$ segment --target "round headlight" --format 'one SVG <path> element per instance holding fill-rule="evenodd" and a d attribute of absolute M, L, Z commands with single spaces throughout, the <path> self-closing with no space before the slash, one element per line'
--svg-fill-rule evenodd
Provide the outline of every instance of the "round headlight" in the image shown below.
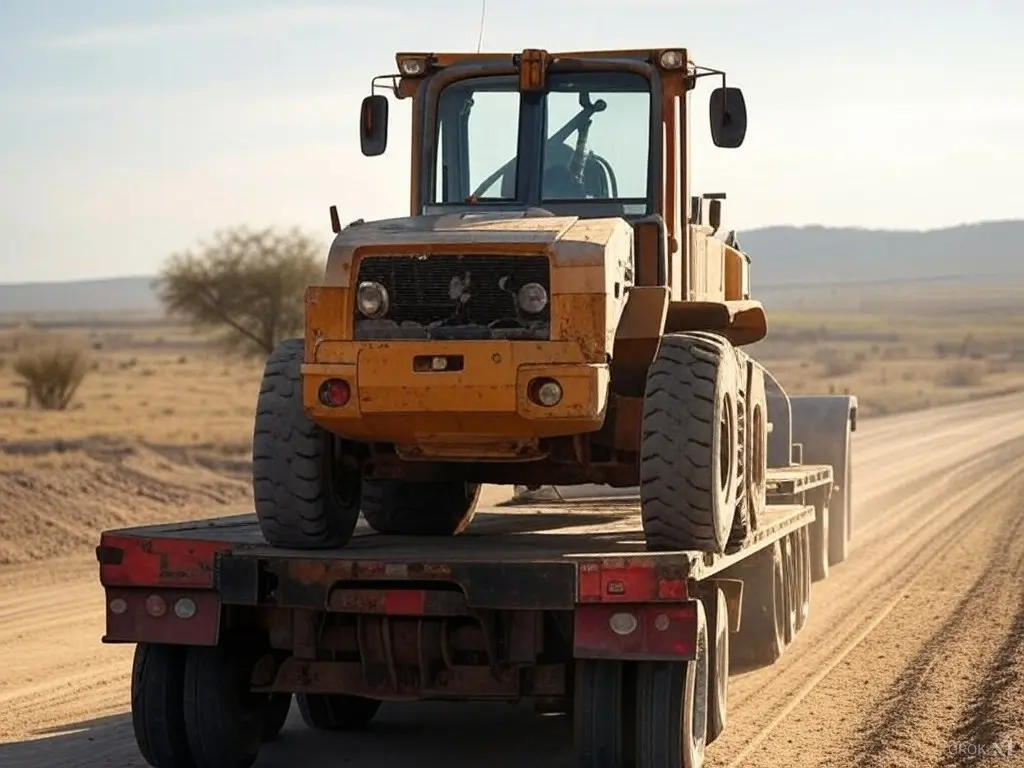
<path fill-rule="evenodd" d="M 517 296 L 517 301 L 520 308 L 527 313 L 537 314 L 543 311 L 548 303 L 548 295 L 546 289 L 541 285 L 537 283 L 529 283 L 522 286 L 519 290 Z"/>
<path fill-rule="evenodd" d="M 356 302 L 358 310 L 367 317 L 375 317 L 385 314 L 388 309 L 388 293 L 384 286 L 375 282 L 367 281 L 359 284 L 356 295 Z"/>

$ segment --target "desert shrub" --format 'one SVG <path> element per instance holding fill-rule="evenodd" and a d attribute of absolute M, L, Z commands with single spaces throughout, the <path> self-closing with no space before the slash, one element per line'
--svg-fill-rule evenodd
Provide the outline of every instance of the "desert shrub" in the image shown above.
<path fill-rule="evenodd" d="M 14 362 L 13 370 L 26 390 L 26 403 L 48 410 L 66 410 L 89 370 L 89 361 L 83 349 L 63 344 L 54 344 L 21 354 Z"/>
<path fill-rule="evenodd" d="M 960 364 L 952 365 L 939 372 L 938 383 L 947 387 L 967 387 L 981 385 L 985 378 L 985 370 L 981 364 L 965 362 Z"/>

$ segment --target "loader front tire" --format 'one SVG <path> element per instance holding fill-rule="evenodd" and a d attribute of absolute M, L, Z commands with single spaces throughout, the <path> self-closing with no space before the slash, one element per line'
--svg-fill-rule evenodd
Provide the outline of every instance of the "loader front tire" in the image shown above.
<path fill-rule="evenodd" d="M 266 364 L 257 406 L 254 427 L 252 472 L 255 510 L 263 536 L 273 546 L 300 549 L 322 549 L 346 545 L 351 537 L 359 517 L 362 478 L 358 473 L 342 470 L 336 459 L 336 439 L 307 416 L 303 407 L 301 368 L 304 344 L 300 338 L 283 341 L 272 353 Z"/>
<path fill-rule="evenodd" d="M 481 486 L 477 484 L 455 481 L 431 482 L 410 482 L 390 479 L 364 480 L 362 504 L 363 515 L 368 525 L 379 533 L 389 535 L 420 536 L 450 536 L 462 532 L 469 524 L 475 512 Z"/>
<path fill-rule="evenodd" d="M 657 357 L 649 369 L 644 399 L 639 472 L 642 522 L 649 551 L 684 550 L 724 553 L 736 510 L 738 488 L 743 479 L 739 470 L 738 400 L 739 374 L 735 349 L 724 339 L 708 333 L 675 333 L 663 337 Z"/>

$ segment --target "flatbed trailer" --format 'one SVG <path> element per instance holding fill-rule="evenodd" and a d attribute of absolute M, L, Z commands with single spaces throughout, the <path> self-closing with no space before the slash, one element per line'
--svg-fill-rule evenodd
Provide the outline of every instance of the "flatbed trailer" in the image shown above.
<path fill-rule="evenodd" d="M 383 536 L 361 529 L 346 548 L 303 552 L 265 545 L 253 515 L 115 530 L 103 533 L 96 552 L 107 604 L 105 643 L 137 643 L 132 696 L 133 722 L 141 753 L 155 768 L 207 768 L 256 764 L 260 744 L 280 731 L 294 694 L 306 725 L 322 730 L 349 730 L 366 726 L 383 700 L 516 700 L 533 697 L 539 710 L 572 714 L 579 766 L 700 766 L 705 749 L 725 728 L 729 667 L 772 663 L 808 619 L 815 523 L 824 517 L 834 480 L 832 465 L 796 465 L 768 470 L 769 503 L 748 540 L 732 554 L 645 551 L 637 500 L 626 497 L 499 508 L 479 513 L 465 534 L 451 538 Z"/>

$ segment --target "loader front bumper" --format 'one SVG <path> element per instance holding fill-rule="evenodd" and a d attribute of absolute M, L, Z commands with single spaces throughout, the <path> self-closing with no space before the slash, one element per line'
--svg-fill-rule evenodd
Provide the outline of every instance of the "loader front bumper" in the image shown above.
<path fill-rule="evenodd" d="M 578 346 L 561 342 L 473 342 L 425 342 L 346 343 L 335 350 L 336 362 L 306 363 L 303 367 L 303 402 L 309 417 L 337 435 L 356 440 L 410 446 L 448 445 L 469 457 L 507 454 L 513 445 L 538 438 L 598 431 L 604 422 L 608 396 L 609 372 L 607 364 L 581 362 Z M 557 403 L 541 404 L 537 388 L 544 382 L 556 382 L 561 395 Z M 347 393 L 346 397 L 330 397 L 332 390 Z"/>

